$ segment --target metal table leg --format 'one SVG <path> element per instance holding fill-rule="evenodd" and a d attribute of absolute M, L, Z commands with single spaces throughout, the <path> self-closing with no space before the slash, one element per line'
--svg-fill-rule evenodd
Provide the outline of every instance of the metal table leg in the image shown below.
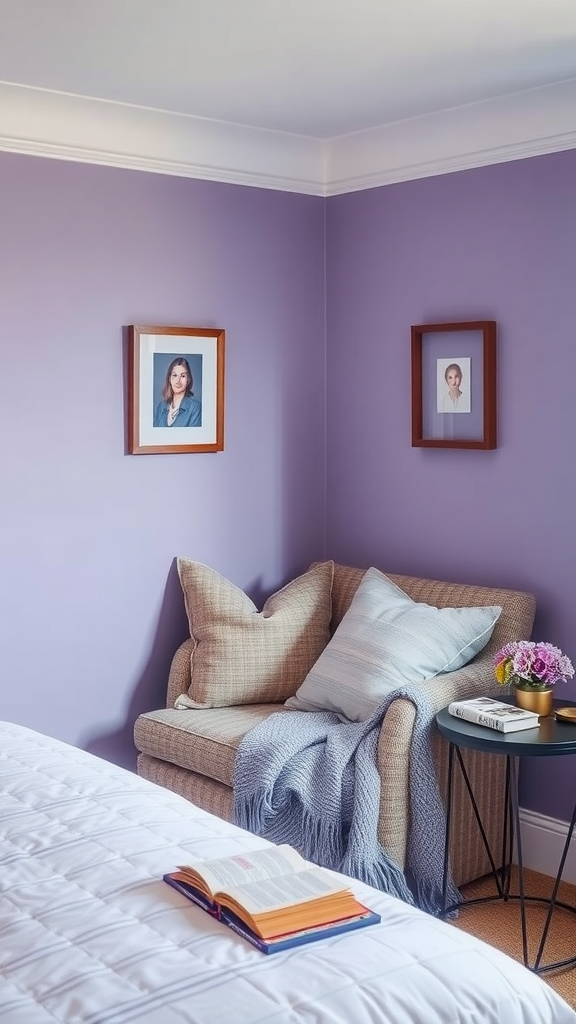
<path fill-rule="evenodd" d="M 485 832 L 460 749 L 451 742 L 449 746 L 446 820 L 441 917 L 446 917 L 471 905 L 498 901 L 519 902 L 522 934 L 522 951 L 524 966 L 536 973 L 542 973 L 576 964 L 576 955 L 562 960 L 542 965 L 542 958 L 554 911 L 558 907 L 576 914 L 576 907 L 557 899 L 565 863 L 576 826 L 576 804 L 573 812 L 553 888 L 551 898 L 529 896 L 525 893 L 524 870 L 518 795 L 518 760 L 507 755 L 504 800 L 504 820 L 501 869 L 497 868 Z M 462 775 L 490 864 L 497 891 L 496 895 L 463 900 L 446 906 L 450 840 L 453 808 L 454 764 L 455 755 Z M 531 901 L 547 905 L 547 914 L 534 963 L 529 963 L 526 907 Z M 516 846 L 518 866 L 518 894 L 510 893 L 514 842 Z"/>

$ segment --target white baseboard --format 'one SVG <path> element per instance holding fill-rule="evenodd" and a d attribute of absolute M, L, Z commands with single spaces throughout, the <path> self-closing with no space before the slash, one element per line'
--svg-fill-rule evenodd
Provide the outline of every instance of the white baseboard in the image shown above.
<path fill-rule="evenodd" d="M 521 808 L 520 813 L 523 859 L 525 867 L 555 877 L 570 823 L 548 817 L 533 811 Z M 573 835 L 563 874 L 563 880 L 576 884 L 576 836 Z"/>

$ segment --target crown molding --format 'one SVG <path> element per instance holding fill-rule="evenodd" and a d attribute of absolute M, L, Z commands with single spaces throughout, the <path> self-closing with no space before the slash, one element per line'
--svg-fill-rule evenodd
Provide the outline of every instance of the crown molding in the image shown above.
<path fill-rule="evenodd" d="M 324 140 L 255 128 L 0 82 L 0 150 L 61 159 L 321 196 L 330 196 L 439 174 L 576 148 L 576 79 L 439 112 L 340 137 Z"/>
<path fill-rule="evenodd" d="M 146 108 L 0 82 L 0 150 L 80 162 L 142 170 L 166 174 L 319 195 L 323 194 L 323 146 L 317 139 L 259 129 Z"/>
<path fill-rule="evenodd" d="M 441 174 L 576 148 L 576 78 L 571 80 L 455 108 L 330 140 L 326 168 L 325 195 L 334 195 L 397 182 Z"/>

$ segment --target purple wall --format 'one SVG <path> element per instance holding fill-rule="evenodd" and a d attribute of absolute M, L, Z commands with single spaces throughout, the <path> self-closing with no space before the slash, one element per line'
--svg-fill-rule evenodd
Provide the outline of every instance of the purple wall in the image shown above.
<path fill-rule="evenodd" d="M 187 630 L 173 559 L 180 553 L 212 565 L 250 593 L 257 602 L 319 555 L 428 576 L 530 589 L 539 600 L 535 636 L 557 643 L 576 661 L 576 554 L 573 536 L 576 476 L 571 467 L 576 430 L 572 392 L 576 373 L 573 306 L 576 293 L 576 151 L 322 199 L 318 198 L 0 153 L 0 460 L 2 495 L 0 598 L 0 717 L 19 721 L 132 766 L 132 724 L 139 711 L 162 705 L 170 657 Z M 125 456 L 122 326 L 134 322 L 224 327 L 227 331 L 225 452 L 205 455 Z M 410 444 L 410 325 L 426 321 L 495 318 L 499 329 L 499 448 L 492 452 L 413 449 Z M 566 819 L 574 792 L 564 783 L 569 763 L 524 764 L 522 790 L 524 806 Z M 576 682 L 561 688 L 567 699 L 576 699 Z M 325 435 L 325 361 L 327 366 L 328 421 Z"/>
<path fill-rule="evenodd" d="M 0 717 L 24 723 L 132 766 L 132 725 L 138 712 L 163 705 L 170 657 L 187 632 L 174 559 L 179 553 L 212 565 L 250 593 L 257 602 L 324 552 L 324 201 L 318 198 L 0 153 L 0 459 L 2 499 L 0 598 Z M 125 456 L 122 325 L 143 323 L 225 327 L 227 333 L 225 451 L 217 454 Z"/>
<path fill-rule="evenodd" d="M 576 151 L 556 154 L 334 197 L 327 202 L 328 377 L 327 554 L 345 562 L 444 579 L 526 589 L 536 594 L 538 609 L 534 638 L 556 643 L 576 662 L 576 472 L 573 466 L 576 431 L 574 384 L 576 377 Z M 499 446 L 494 452 L 411 448 L 410 328 L 412 324 L 494 318 L 498 324 L 498 374 Z M 572 761 L 557 758 L 523 764 L 521 800 L 529 808 L 563 819 L 570 817 L 574 796 Z M 576 682 L 563 684 L 557 695 L 576 700 Z"/>

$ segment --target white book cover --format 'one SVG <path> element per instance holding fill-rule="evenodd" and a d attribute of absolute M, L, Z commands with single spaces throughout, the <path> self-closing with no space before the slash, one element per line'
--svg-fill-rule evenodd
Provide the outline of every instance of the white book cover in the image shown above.
<path fill-rule="evenodd" d="M 456 717 L 503 732 L 513 732 L 538 727 L 539 723 L 539 717 L 536 713 L 522 709 L 514 705 L 499 701 L 486 697 L 479 697 L 472 699 L 452 702 L 448 708 L 449 713 Z"/>

